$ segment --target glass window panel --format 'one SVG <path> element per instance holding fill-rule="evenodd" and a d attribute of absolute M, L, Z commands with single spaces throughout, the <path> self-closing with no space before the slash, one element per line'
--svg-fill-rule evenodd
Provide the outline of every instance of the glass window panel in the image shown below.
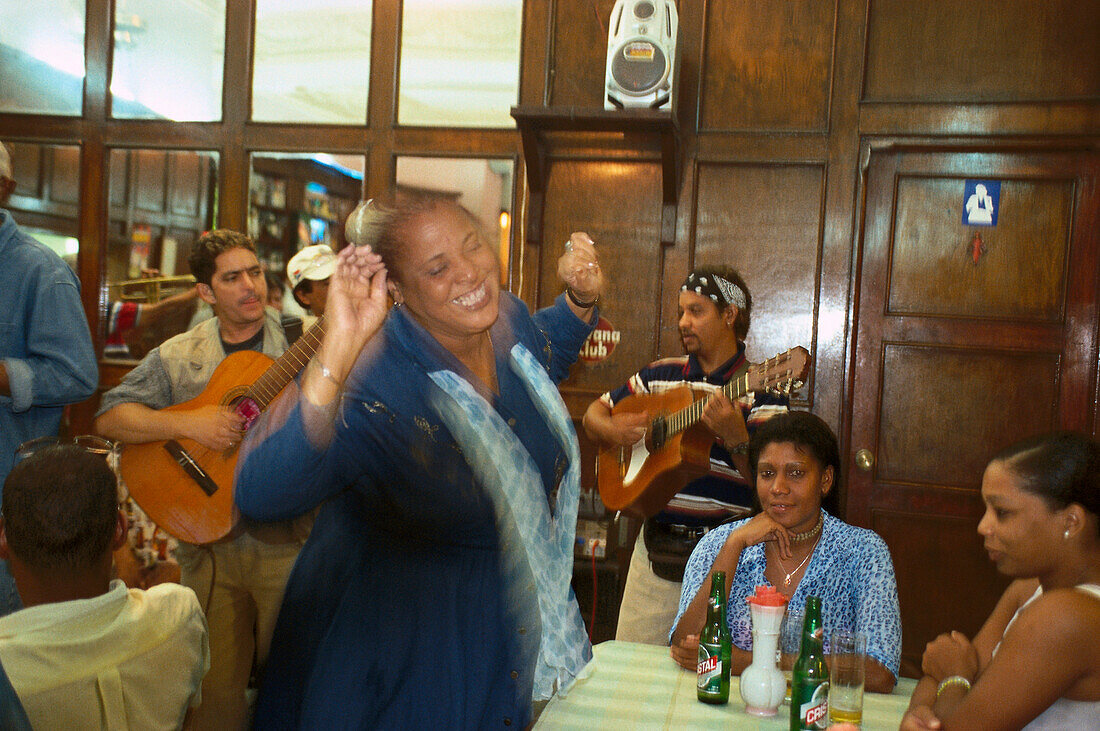
<path fill-rule="evenodd" d="M 164 340 L 213 314 L 196 296 L 187 260 L 193 243 L 205 231 L 215 227 L 218 153 L 206 151 L 176 150 L 111 149 L 109 154 L 107 263 L 105 286 L 108 311 L 104 356 L 109 358 L 138 359 Z"/>
<path fill-rule="evenodd" d="M 0 201 L 0 206 L 7 208 L 22 230 L 42 242 L 65 260 L 76 273 L 79 248 L 79 230 L 78 221 L 80 190 L 80 147 L 73 145 L 50 145 L 21 142 L 8 142 L 15 188 L 7 203 Z"/>
<path fill-rule="evenodd" d="M 475 127 L 511 127 L 510 107 L 517 103 L 522 13 L 522 0 L 405 0 L 403 4 L 398 121 L 401 125 Z"/>
<path fill-rule="evenodd" d="M 257 121 L 350 124 L 362 125 L 366 122 L 371 47 L 372 3 L 368 0 L 317 0 L 307 4 L 297 0 L 256 0 L 256 18 L 253 81 L 252 118 Z"/>
<path fill-rule="evenodd" d="M 85 73 L 84 45 L 85 0 L 21 0 L 4 3 L 0 21 L 0 112 L 80 116 L 82 112 L 83 82 Z"/>
<path fill-rule="evenodd" d="M 115 15 L 113 74 L 111 82 L 112 114 L 115 118 L 155 119 L 164 118 L 179 121 L 215 121 L 221 119 L 226 7 L 225 0 L 195 0 L 179 3 L 165 3 L 160 0 L 117 0 Z"/>
<path fill-rule="evenodd" d="M 287 262 L 298 251 L 311 244 L 327 244 L 337 252 L 347 244 L 343 224 L 362 196 L 365 156 L 351 154 L 265 152 L 253 154 L 250 183 L 248 233 L 256 243 L 259 258 L 268 270 L 277 274 L 285 283 Z M 285 313 L 299 315 L 304 313 L 288 289 L 284 294 L 281 307 Z"/>
<path fill-rule="evenodd" d="M 452 197 L 477 217 L 485 229 L 494 239 L 500 256 L 502 284 L 507 278 L 511 238 L 514 161 L 510 159 L 454 158 L 399 156 L 397 160 L 396 179 L 398 195 L 431 192 Z"/>

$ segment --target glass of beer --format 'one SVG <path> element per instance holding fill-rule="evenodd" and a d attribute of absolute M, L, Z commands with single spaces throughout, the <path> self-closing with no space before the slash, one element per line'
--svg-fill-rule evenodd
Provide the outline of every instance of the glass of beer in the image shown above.
<path fill-rule="evenodd" d="M 848 723 L 857 725 L 861 724 L 865 674 L 866 636 L 861 633 L 844 630 L 837 630 L 832 633 L 829 654 L 829 717 L 831 723 Z"/>
<path fill-rule="evenodd" d="M 784 703 L 789 704 L 791 695 L 791 677 L 793 667 L 801 648 L 801 635 L 805 613 L 800 609 L 788 609 L 780 631 L 779 653 L 780 651 L 779 666 L 786 678 L 786 691 Z"/>

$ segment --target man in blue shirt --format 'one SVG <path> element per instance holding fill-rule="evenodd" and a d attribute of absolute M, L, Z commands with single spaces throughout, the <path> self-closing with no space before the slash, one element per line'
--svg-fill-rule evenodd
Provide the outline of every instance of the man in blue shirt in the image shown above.
<path fill-rule="evenodd" d="M 98 383 L 97 363 L 88 326 L 81 304 L 79 282 L 69 267 L 52 251 L 20 230 L 9 212 L 0 208 L 0 484 L 12 468 L 16 448 L 23 442 L 41 436 L 57 435 L 64 405 L 90 398 Z M 0 617 L 22 607 L 6 564 L 0 561 Z M 8 149 L 0 142 L 0 206 L 5 206 L 14 186 Z"/>

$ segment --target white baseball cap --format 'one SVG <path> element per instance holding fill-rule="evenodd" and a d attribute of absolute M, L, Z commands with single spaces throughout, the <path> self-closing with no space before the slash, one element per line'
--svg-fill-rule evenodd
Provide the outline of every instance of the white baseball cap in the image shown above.
<path fill-rule="evenodd" d="M 336 264 L 336 255 L 328 245 L 318 244 L 305 247 L 292 257 L 287 265 L 287 277 L 293 290 L 304 280 L 318 281 L 328 279 L 334 273 Z"/>

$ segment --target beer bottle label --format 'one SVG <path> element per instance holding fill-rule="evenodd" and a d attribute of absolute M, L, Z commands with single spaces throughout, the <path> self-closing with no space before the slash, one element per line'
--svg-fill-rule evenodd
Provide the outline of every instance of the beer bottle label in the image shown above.
<path fill-rule="evenodd" d="M 697 667 L 697 686 L 700 691 L 710 694 L 717 695 L 721 693 L 722 670 L 721 644 L 699 644 L 699 659 Z"/>
<path fill-rule="evenodd" d="M 799 705 L 800 729 L 825 729 L 828 725 L 828 698 L 829 682 L 826 680 L 817 685 L 808 701 Z"/>

